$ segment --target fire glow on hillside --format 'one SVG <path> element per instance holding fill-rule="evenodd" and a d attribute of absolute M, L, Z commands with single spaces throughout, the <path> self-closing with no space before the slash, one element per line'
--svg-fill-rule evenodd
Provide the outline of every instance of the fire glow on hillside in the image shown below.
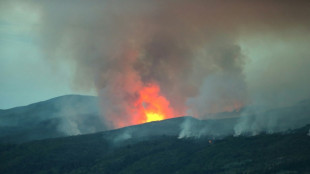
<path fill-rule="evenodd" d="M 130 119 L 125 122 L 122 120 L 112 120 L 114 124 L 114 126 L 119 127 L 124 127 L 124 126 L 140 124 L 148 122 L 164 120 L 164 119 L 171 118 L 176 116 L 176 112 L 174 111 L 170 105 L 170 102 L 161 94 L 159 85 L 155 83 L 151 83 L 146 85 L 139 90 L 138 90 L 136 95 L 133 100 L 129 101 L 127 101 L 128 106 L 126 112 L 128 115 Z"/>
<path fill-rule="evenodd" d="M 154 84 L 150 84 L 142 89 L 139 93 L 139 97 L 135 104 L 136 107 L 138 111 L 138 123 L 141 123 L 153 121 L 157 121 L 165 119 L 173 116 L 174 114 L 169 102 L 165 97 L 160 95 L 160 89 L 158 85 Z"/>

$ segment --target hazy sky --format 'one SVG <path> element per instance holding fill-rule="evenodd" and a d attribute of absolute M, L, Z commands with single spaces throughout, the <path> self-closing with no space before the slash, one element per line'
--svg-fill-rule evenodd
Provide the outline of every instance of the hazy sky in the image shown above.
<path fill-rule="evenodd" d="M 54 66 L 43 58 L 45 56 L 42 50 L 38 36 L 38 30 L 40 26 L 40 16 L 34 7 L 33 9 L 17 2 L 12 4 L 8 3 L 0 2 L 0 84 L 0 109 L 5 109 L 28 104 L 44 100 L 66 94 L 81 93 L 94 95 L 94 92 L 81 91 L 72 89 L 72 75 L 74 72 L 73 65 L 65 62 L 60 65 Z"/>
<path fill-rule="evenodd" d="M 57 38 L 62 31 L 71 34 L 68 37 L 79 35 L 85 36 L 86 40 L 94 39 L 96 43 L 100 43 L 96 37 L 96 35 L 92 35 L 92 28 L 89 32 L 82 30 L 93 24 L 102 19 L 96 15 L 104 15 L 105 8 L 94 10 L 94 14 L 90 15 L 87 8 L 95 7 L 97 1 L 92 1 L 92 5 L 85 7 L 86 2 L 79 1 L 78 5 L 73 5 L 74 1 L 67 1 L 63 5 L 59 0 L 52 4 L 47 1 L 39 5 L 33 1 L 13 1 L 0 1 L 0 109 L 4 109 L 24 105 L 62 95 L 74 93 L 96 95 L 93 84 L 85 85 L 81 84 L 77 85 L 77 74 L 84 71 L 80 71 L 80 61 L 73 61 L 67 58 L 81 52 L 78 50 L 66 50 L 71 48 L 61 47 L 61 39 Z M 282 15 L 284 19 L 280 25 L 271 29 L 262 27 L 256 31 L 252 30 L 248 33 L 247 29 L 238 31 L 238 37 L 234 39 L 236 45 L 240 46 L 242 54 L 246 57 L 244 67 L 242 71 L 245 76 L 245 82 L 251 98 L 255 98 L 255 102 L 271 102 L 289 100 L 298 101 L 309 97 L 309 82 L 310 52 L 308 46 L 310 43 L 309 24 L 303 25 L 303 18 L 299 21 L 290 23 L 292 21 L 296 21 L 294 16 L 288 14 L 289 20 L 285 20 L 285 14 Z M 50 40 L 54 40 L 54 49 L 48 51 L 52 53 L 53 58 L 45 58 L 51 56 L 45 49 L 47 36 L 42 37 L 42 33 L 47 33 Z M 63 18 L 72 20 L 69 27 L 83 28 L 83 29 L 69 32 L 66 21 L 62 21 Z M 78 11 L 83 15 L 86 7 L 85 16 L 77 17 L 73 15 Z M 54 63 L 53 60 L 62 60 L 61 63 Z M 289 11 L 286 6 L 283 6 L 284 12 Z M 281 9 L 276 15 L 281 16 Z M 262 20 L 254 15 L 254 19 Z M 51 11 L 56 14 L 51 16 Z M 66 10 L 64 6 L 70 7 Z M 106 21 L 111 22 L 111 18 Z M 226 16 L 225 20 L 230 18 Z M 223 29 L 224 32 L 229 29 Z M 280 28 L 284 26 L 283 30 Z"/>

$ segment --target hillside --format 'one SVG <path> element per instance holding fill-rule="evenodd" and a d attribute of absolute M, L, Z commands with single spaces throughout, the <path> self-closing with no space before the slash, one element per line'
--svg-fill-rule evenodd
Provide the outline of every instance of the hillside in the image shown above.
<path fill-rule="evenodd" d="M 92 96 L 70 95 L 58 97 L 48 100 L 24 106 L 0 111 L 0 142 L 22 142 L 34 140 L 65 136 L 81 134 L 92 133 L 105 130 L 105 127 L 99 113 L 98 100 L 97 98 Z"/>
<path fill-rule="evenodd" d="M 107 130 L 106 126 L 100 112 L 98 104 L 98 98 L 93 96 L 67 95 L 36 103 L 29 105 L 0 111 L 0 143 L 19 143 L 43 139 L 76 135 L 80 135 L 99 132 Z M 229 112 L 206 115 L 206 120 L 198 120 L 191 117 L 169 119 L 161 121 L 132 126 L 115 131 L 119 135 L 118 139 L 126 139 L 134 137 L 142 137 L 164 135 L 169 135 L 186 137 L 207 135 L 219 137 L 239 133 L 244 134 L 256 134 L 264 132 L 280 132 L 289 129 L 295 129 L 310 124 L 310 100 L 305 100 L 294 105 L 282 108 L 276 108 L 265 111 L 258 111 L 257 107 L 246 107 L 238 112 Z"/>
<path fill-rule="evenodd" d="M 96 97 L 70 95 L 60 97 L 26 106 L 0 111 L 0 141 L 0 174 L 6 174 L 65 173 L 69 174 L 126 173 L 170 173 L 187 174 L 200 173 L 310 173 L 310 136 L 308 136 L 310 127 L 309 123 L 310 101 L 306 100 L 290 107 L 280 108 L 259 112 L 253 112 L 249 109 L 245 108 L 243 112 L 250 115 L 238 117 L 216 119 L 200 120 L 188 116 L 175 118 L 126 127 L 113 130 L 106 130 L 100 117 Z M 245 122 L 247 126 L 241 136 L 235 136 L 236 125 Z M 226 115 L 230 113 L 219 113 L 219 116 Z M 268 122 L 277 124 L 264 124 Z"/>
<path fill-rule="evenodd" d="M 129 174 L 160 173 L 164 174 L 179 173 L 186 173 L 190 174 L 197 173 L 310 173 L 310 137 L 307 135 L 310 125 L 302 128 L 279 134 L 263 134 L 255 136 L 241 136 L 237 137 L 229 136 L 225 138 L 212 140 L 206 137 L 195 139 L 191 138 L 179 139 L 175 136 L 164 135 L 158 136 L 154 136 L 148 139 L 143 138 L 129 139 L 119 142 L 112 141 L 107 137 L 105 133 L 101 133 L 36 141 L 17 145 L 0 145 L 0 173 L 6 174 L 23 173 L 66 173 L 70 174 L 89 173 L 124 173 Z"/>
<path fill-rule="evenodd" d="M 28 105 L 5 110 L 0 110 L 0 143 L 21 143 L 36 140 L 52 138 L 86 134 L 99 132 L 107 130 L 106 126 L 100 112 L 98 104 L 98 98 L 91 96 L 71 95 L 67 95 L 54 98 L 44 101 Z M 164 134 L 177 136 L 180 132 L 181 128 L 180 127 L 184 120 L 183 118 L 171 119 L 166 121 L 149 123 L 141 125 L 128 127 L 117 131 L 118 132 L 124 132 L 125 138 L 127 133 L 134 136 L 140 136 L 159 135 Z M 235 120 L 235 118 L 231 119 L 220 119 L 217 121 L 199 121 L 192 118 L 191 120 L 200 127 L 210 126 L 214 128 L 219 125 Z M 229 133 L 232 133 L 232 127 L 229 128 Z M 222 113 L 218 113 L 220 118 Z M 154 127 L 157 131 L 153 131 Z M 218 115 L 214 115 L 215 118 Z"/>

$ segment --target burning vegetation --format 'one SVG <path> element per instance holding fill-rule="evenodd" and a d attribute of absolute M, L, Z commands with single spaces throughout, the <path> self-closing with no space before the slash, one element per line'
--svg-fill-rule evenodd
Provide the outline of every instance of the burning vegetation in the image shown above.
<path fill-rule="evenodd" d="M 174 116 L 174 112 L 171 107 L 170 109 L 170 104 L 168 100 L 163 96 L 160 95 L 160 89 L 158 85 L 154 84 L 149 84 L 140 91 L 139 92 L 139 97 L 135 105 L 138 111 L 138 116 L 140 121 L 137 123 L 142 123 L 146 122 L 157 121 L 165 119 L 170 118 Z"/>

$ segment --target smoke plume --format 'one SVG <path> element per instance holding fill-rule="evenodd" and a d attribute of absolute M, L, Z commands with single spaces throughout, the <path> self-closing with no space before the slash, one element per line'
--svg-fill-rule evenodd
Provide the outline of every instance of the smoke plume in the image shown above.
<path fill-rule="evenodd" d="M 294 78 L 299 74 L 309 74 L 309 51 L 297 52 L 292 48 L 289 55 L 273 54 L 272 48 L 257 48 L 260 43 L 272 43 L 279 39 L 281 44 L 291 40 L 289 47 L 300 42 L 304 44 L 309 43 L 309 31 L 310 1 L 216 1 L 202 0 L 186 1 L 160 0 L 146 1 L 142 0 L 116 1 L 81 1 L 57 1 L 41 1 L 13 2 L 35 9 L 40 16 L 40 23 L 38 27 L 39 35 L 45 55 L 49 62 L 58 64 L 66 61 L 72 61 L 76 67 L 75 86 L 82 89 L 96 88 L 102 104 L 102 113 L 106 122 L 112 127 L 120 127 L 140 123 L 139 108 L 146 109 L 153 103 L 137 103 L 141 96 L 141 91 L 147 88 L 159 87 L 157 98 L 163 97 L 167 102 L 166 110 L 171 111 L 167 118 L 189 114 L 199 118 L 207 118 L 208 114 L 238 110 L 247 105 L 261 105 L 266 103 L 270 94 L 277 96 L 267 107 L 277 106 L 280 101 L 294 99 L 293 102 L 309 97 L 309 90 L 300 86 L 310 85 L 309 80 Z M 257 55 L 250 55 L 247 49 L 258 50 L 257 54 L 270 55 L 269 60 L 259 59 Z M 290 66 L 287 70 L 280 65 L 288 61 L 303 65 L 301 68 Z M 292 77 L 295 84 L 287 88 L 280 83 L 275 83 L 279 80 L 285 84 L 290 84 Z M 297 97 L 293 91 L 299 91 Z M 306 46 L 300 45 L 301 49 Z M 253 42 L 254 46 L 249 48 Z"/>

